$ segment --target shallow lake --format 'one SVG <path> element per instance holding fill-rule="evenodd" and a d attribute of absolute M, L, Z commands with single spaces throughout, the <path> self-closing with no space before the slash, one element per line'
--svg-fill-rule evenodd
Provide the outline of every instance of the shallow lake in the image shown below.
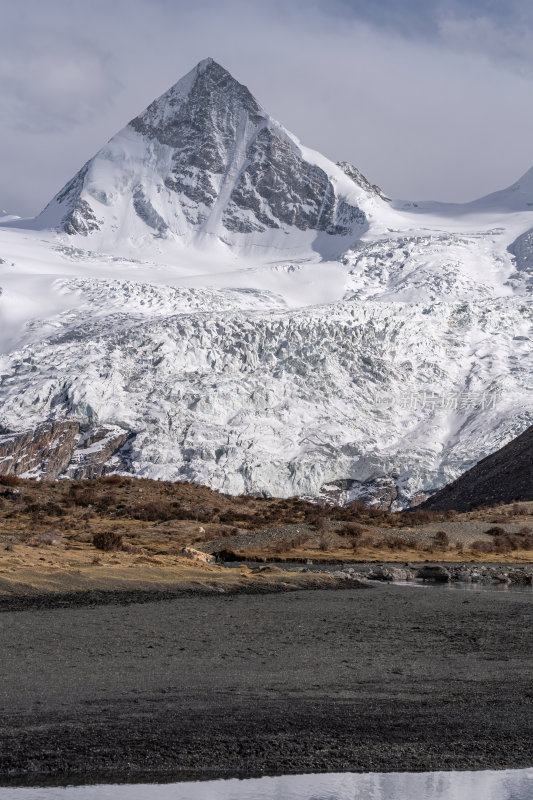
<path fill-rule="evenodd" d="M 67 787 L 0 788 L 0 800 L 89 800 L 531 800 L 533 796 L 533 768 L 520 770 L 463 772 L 360 774 L 348 773 L 269 777 L 256 779 L 158 784 L 103 785 Z"/>

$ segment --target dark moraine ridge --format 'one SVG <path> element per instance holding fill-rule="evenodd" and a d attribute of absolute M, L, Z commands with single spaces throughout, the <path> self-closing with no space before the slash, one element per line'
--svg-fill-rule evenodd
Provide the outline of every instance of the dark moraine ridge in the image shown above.
<path fill-rule="evenodd" d="M 501 502 L 508 503 L 515 501 L 533 501 L 533 425 L 501 449 L 483 459 L 453 482 L 443 488 L 418 507 L 422 509 L 467 511 L 484 506 L 492 506 Z"/>
<path fill-rule="evenodd" d="M 532 598 L 528 593 L 471 593 L 384 585 L 370 590 L 293 592 L 288 594 L 183 597 L 157 602 L 3 611 L 0 615 L 2 654 L 0 661 L 0 783 L 115 781 L 330 771 L 379 771 L 527 767 L 533 763 L 533 645 L 530 633 Z"/>

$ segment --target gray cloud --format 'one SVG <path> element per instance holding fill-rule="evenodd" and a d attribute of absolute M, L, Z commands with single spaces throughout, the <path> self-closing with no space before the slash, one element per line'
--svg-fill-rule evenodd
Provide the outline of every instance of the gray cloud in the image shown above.
<path fill-rule="evenodd" d="M 0 34 L 0 151 L 3 155 L 0 176 L 0 206 L 23 214 L 35 214 L 73 173 L 118 129 L 204 57 L 211 55 L 248 86 L 267 110 L 308 144 L 334 159 L 349 159 L 393 196 L 466 200 L 509 184 L 532 165 L 533 18 L 527 2 L 512 0 L 508 3 L 472 2 L 334 0 L 240 2 L 207 0 L 116 0 L 112 3 L 75 0 L 25 0 L 24 4 L 0 0 L 2 23 Z"/>
<path fill-rule="evenodd" d="M 56 41 L 52 34 L 31 32 L 22 36 L 23 44 L 16 53 L 7 53 L 5 49 L 0 55 L 0 89 L 2 117 L 14 131 L 29 133 L 59 132 L 90 120 L 96 113 L 105 113 L 120 86 L 110 67 L 110 57 L 98 50 L 94 43 L 77 39 Z"/>

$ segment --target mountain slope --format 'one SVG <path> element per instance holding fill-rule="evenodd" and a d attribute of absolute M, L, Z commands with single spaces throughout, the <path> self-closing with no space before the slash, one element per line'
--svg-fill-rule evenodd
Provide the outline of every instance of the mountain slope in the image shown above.
<path fill-rule="evenodd" d="M 533 425 L 502 448 L 483 459 L 452 483 L 444 487 L 423 504 L 423 508 L 441 510 L 454 509 L 460 511 L 466 511 L 483 506 L 490 506 L 502 502 L 507 504 L 516 501 L 526 501 L 533 500 Z"/>
<path fill-rule="evenodd" d="M 309 150 L 263 110 L 247 89 L 212 59 L 206 59 L 129 123 L 100 150 L 55 197 L 34 223 L 41 228 L 51 227 L 74 236 L 89 237 L 92 248 L 133 244 L 149 249 L 157 239 L 164 246 L 213 240 L 228 245 L 288 247 L 288 234 L 300 233 L 301 244 L 318 250 L 332 245 L 331 237 L 358 237 L 369 227 L 364 207 L 387 206 L 377 187 L 371 186 L 357 170 L 339 167 Z"/>

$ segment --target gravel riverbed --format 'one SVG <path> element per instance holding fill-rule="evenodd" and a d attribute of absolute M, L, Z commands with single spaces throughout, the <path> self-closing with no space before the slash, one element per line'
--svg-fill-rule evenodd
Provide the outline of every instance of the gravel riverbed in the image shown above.
<path fill-rule="evenodd" d="M 385 584 L 352 591 L 299 591 L 281 594 L 181 597 L 155 602 L 89 605 L 25 610 L 0 612 L 1 653 L 0 668 L 0 783 L 113 781 L 352 770 L 371 771 L 503 768 L 532 766 L 533 754 L 532 596 L 528 593 L 480 593 L 417 591 L 401 586 Z"/>

